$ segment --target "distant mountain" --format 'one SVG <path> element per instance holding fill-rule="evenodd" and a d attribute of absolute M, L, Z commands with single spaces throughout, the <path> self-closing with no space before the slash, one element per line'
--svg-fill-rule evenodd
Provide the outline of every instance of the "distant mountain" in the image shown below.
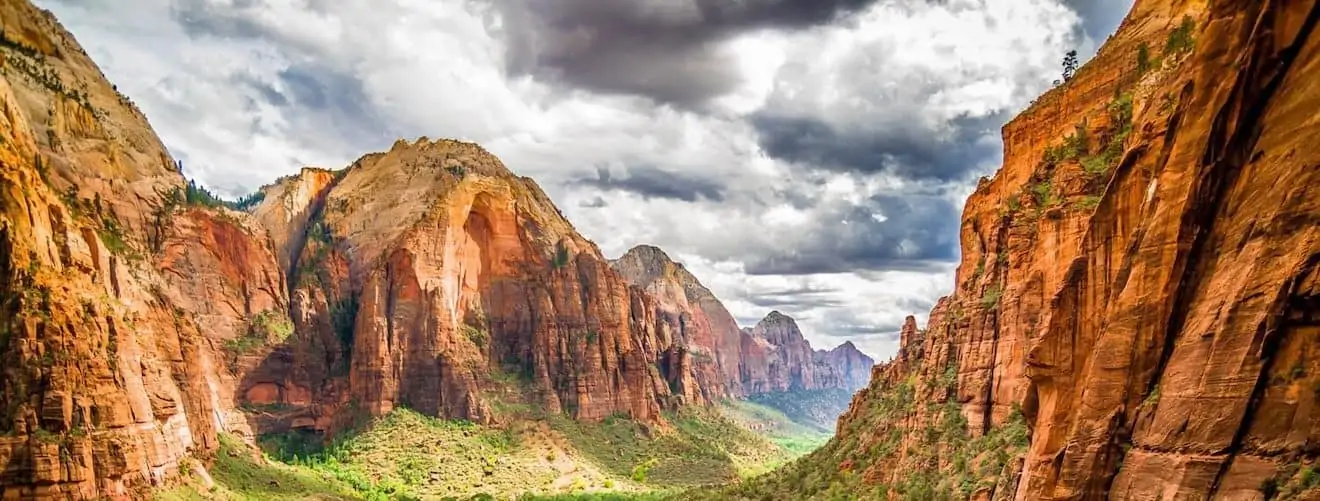
<path fill-rule="evenodd" d="M 874 361 L 848 342 L 830 351 L 814 351 L 792 318 L 777 311 L 772 312 L 752 328 L 740 329 L 725 307 L 695 276 L 656 246 L 643 245 L 635 247 L 610 264 L 630 282 L 658 299 L 663 325 L 677 339 L 683 340 L 692 356 L 698 377 L 708 397 L 741 396 L 796 390 L 841 389 L 851 393 L 867 384 Z"/>

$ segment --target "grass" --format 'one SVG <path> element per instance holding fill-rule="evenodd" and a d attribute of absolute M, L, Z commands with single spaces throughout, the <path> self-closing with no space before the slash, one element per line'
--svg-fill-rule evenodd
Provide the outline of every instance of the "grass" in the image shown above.
<path fill-rule="evenodd" d="M 793 454 L 739 425 L 735 421 L 712 410 L 690 409 L 666 416 L 673 426 L 668 429 L 655 428 L 620 417 L 609 418 L 598 424 L 576 422 L 561 416 L 551 416 L 548 420 L 554 429 L 562 434 L 573 450 L 611 476 L 658 488 L 689 487 L 721 484 L 764 472 L 791 459 Z"/>
<path fill-rule="evenodd" d="M 245 501 L 250 500 L 301 500 L 306 499 L 339 500 L 362 499 L 353 489 L 337 480 L 310 469 L 291 466 L 263 459 L 237 438 L 227 435 L 220 435 L 220 446 L 215 462 L 208 470 L 216 485 L 211 489 L 204 488 L 200 480 L 195 478 L 188 478 L 183 484 L 157 494 L 154 499 L 161 501 L 227 500 Z"/>
<path fill-rule="evenodd" d="M 750 401 L 740 400 L 725 400 L 721 405 L 723 413 L 748 429 L 756 429 L 772 442 L 785 450 L 795 458 L 809 453 L 824 445 L 832 435 L 832 430 L 823 431 L 814 423 L 800 423 L 790 418 L 780 410 Z"/>
<path fill-rule="evenodd" d="M 722 484 L 764 473 L 809 451 L 829 437 L 788 419 L 783 413 L 754 403 L 744 402 L 708 409 L 692 409 L 666 415 L 667 425 L 641 424 L 618 414 L 598 423 L 575 422 L 562 415 L 541 416 L 541 420 L 517 420 L 507 429 L 428 417 L 407 409 L 397 409 L 328 444 L 312 432 L 294 432 L 260 437 L 261 453 L 226 435 L 214 465 L 209 470 L 217 486 L 207 491 L 196 478 L 156 496 L 163 500 L 226 499 L 233 500 L 282 499 L 515 499 L 527 501 L 649 501 L 666 499 L 684 488 Z M 740 419 L 750 416 L 775 426 L 768 439 L 750 431 Z"/>

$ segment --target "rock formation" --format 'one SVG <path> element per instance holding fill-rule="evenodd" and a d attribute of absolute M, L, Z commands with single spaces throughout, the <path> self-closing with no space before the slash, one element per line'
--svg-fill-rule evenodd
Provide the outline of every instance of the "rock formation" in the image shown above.
<path fill-rule="evenodd" d="M 909 318 L 898 357 L 876 368 L 870 387 L 858 394 L 831 444 L 772 479 L 744 488 L 744 493 L 790 487 L 806 498 L 839 488 L 880 498 L 923 499 L 1315 499 L 1320 433 L 1320 206 L 1320 153 L 1308 143 L 1320 134 L 1314 112 L 1320 105 L 1319 2 L 1283 2 L 1138 0 L 1116 34 L 1075 77 L 1047 93 L 1004 128 L 1005 164 L 992 179 L 983 179 L 967 203 L 962 226 L 962 260 L 954 293 L 938 302 L 923 331 Z"/>
<path fill-rule="evenodd" d="M 224 431 L 248 435 L 296 428 L 332 432 L 403 405 L 436 416 L 494 422 L 491 394 L 514 384 L 545 409 L 590 421 L 621 413 L 646 422 L 659 419 L 661 409 L 746 394 L 742 334 L 714 295 L 657 249 L 642 249 L 611 263 L 566 220 L 534 181 L 514 174 L 477 145 L 447 140 L 398 141 L 388 152 L 368 154 L 343 170 L 307 169 L 273 183 L 243 205 L 221 201 L 186 181 L 137 108 L 110 85 L 74 40 L 50 15 L 21 0 L 0 0 L 0 310 L 0 488 L 5 498 L 129 498 L 187 468 L 202 468 Z M 793 338 L 765 370 L 766 388 L 790 388 L 793 376 L 808 384 L 850 384 L 860 358 L 852 354 L 818 355 L 790 322 L 760 329 L 759 340 Z"/>
<path fill-rule="evenodd" d="M 731 315 L 717 298 L 680 264 L 656 247 L 643 245 L 633 248 L 611 264 L 631 283 L 645 290 L 658 300 L 661 316 L 667 329 L 689 349 L 695 361 L 695 371 L 709 399 L 725 396 L 742 396 L 796 390 L 839 389 L 854 391 L 867 385 L 874 361 L 848 342 L 830 351 L 814 351 L 792 318 L 777 311 L 771 313 L 752 328 L 740 329 Z"/>
<path fill-rule="evenodd" d="M 742 360 L 740 375 L 744 387 L 749 394 L 836 388 L 854 390 L 866 385 L 874 360 L 858 351 L 852 343 L 846 343 L 829 352 L 813 350 L 792 318 L 774 310 L 752 328 L 744 329 L 741 336 Z"/>

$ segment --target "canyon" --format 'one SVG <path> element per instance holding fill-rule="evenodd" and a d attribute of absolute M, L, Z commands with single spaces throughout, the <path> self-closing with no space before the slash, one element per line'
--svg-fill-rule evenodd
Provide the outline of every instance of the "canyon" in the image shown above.
<path fill-rule="evenodd" d="M 775 475 L 722 492 L 729 499 L 764 499 L 789 492 L 794 499 L 835 499 L 839 495 L 893 499 L 1061 500 L 1066 499 L 1320 499 L 1320 223 L 1320 156 L 1306 144 L 1320 133 L 1316 115 L 1320 69 L 1320 2 L 1286 2 L 1137 0 L 1117 32 L 1077 74 L 1048 92 L 1003 128 L 1004 163 L 994 177 L 982 179 L 966 204 L 961 227 L 962 256 L 955 291 L 935 305 L 924 328 L 908 318 L 899 355 L 875 368 L 870 386 L 857 395 L 829 445 Z"/>
<path fill-rule="evenodd" d="M 613 262 L 573 228 L 534 180 L 513 174 L 500 160 L 475 144 L 449 140 L 398 141 L 386 152 L 368 154 L 341 170 L 305 168 L 238 202 L 224 202 L 187 180 L 135 105 L 115 88 L 53 16 L 22 0 L 0 0 L 2 75 L 0 82 L 0 371 L 0 486 L 6 498 L 134 498 L 183 474 L 202 477 L 226 433 L 246 438 L 298 430 L 328 437 L 398 409 L 485 425 L 507 425 L 492 404 L 513 394 L 546 412 L 590 423 L 617 416 L 663 426 L 662 412 L 772 392 L 858 389 L 868 381 L 873 361 L 850 344 L 815 352 L 793 320 L 777 311 L 746 332 L 708 289 L 656 247 L 639 246 Z"/>
<path fill-rule="evenodd" d="M 743 329 L 710 289 L 658 247 L 641 245 L 612 261 L 575 229 L 534 181 L 516 175 L 479 145 L 445 139 L 402 141 L 338 170 L 306 168 L 239 202 L 223 202 L 187 180 L 134 103 L 115 89 L 54 17 L 22 0 L 0 0 L 0 439 L 3 498 L 133 498 L 184 475 L 203 479 L 230 434 L 247 439 L 290 431 L 330 438 L 373 417 L 409 412 L 494 426 L 513 425 L 498 407 L 510 398 L 585 424 L 626 418 L 646 430 L 664 427 L 667 413 L 759 396 L 860 388 L 827 445 L 782 469 L 738 484 L 680 494 L 684 499 L 1242 499 L 1320 499 L 1320 195 L 1320 156 L 1307 142 L 1319 134 L 1320 1 L 1137 0 L 1114 36 L 1088 62 L 1003 127 L 1004 165 L 977 185 L 961 217 L 961 258 L 953 292 L 936 303 L 923 327 L 908 317 L 897 356 L 879 366 L 849 343 L 828 351 L 813 349 L 793 319 L 778 311 Z"/>

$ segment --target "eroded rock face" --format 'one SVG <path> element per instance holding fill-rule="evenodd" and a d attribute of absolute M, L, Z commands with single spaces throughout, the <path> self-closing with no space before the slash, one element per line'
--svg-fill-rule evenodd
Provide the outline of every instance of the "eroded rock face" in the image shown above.
<path fill-rule="evenodd" d="M 1315 2 L 1279 2 L 1138 0 L 1118 32 L 1072 80 L 1051 91 L 1004 128 L 1005 162 L 994 178 L 982 181 L 964 211 L 958 289 L 935 306 L 925 331 L 909 321 L 898 357 L 876 368 L 872 382 L 840 421 L 839 436 L 806 465 L 866 490 L 884 486 L 891 496 L 923 488 L 976 499 L 1263 499 L 1268 496 L 1301 495 L 1296 467 L 1315 463 L 1320 434 L 1320 388 L 1317 265 L 1320 261 L 1320 157 L 1307 143 L 1320 133 L 1313 111 L 1320 103 L 1314 84 L 1320 76 L 1320 6 Z"/>
<path fill-rule="evenodd" d="M 675 262 L 659 248 L 652 246 L 637 246 L 610 263 L 628 282 L 643 289 L 656 299 L 662 326 L 669 335 L 685 347 L 694 366 L 694 373 L 703 395 L 692 395 L 708 401 L 727 396 L 740 396 L 746 394 L 739 377 L 739 362 L 741 358 L 740 330 L 735 320 L 718 299 L 679 263 Z"/>

